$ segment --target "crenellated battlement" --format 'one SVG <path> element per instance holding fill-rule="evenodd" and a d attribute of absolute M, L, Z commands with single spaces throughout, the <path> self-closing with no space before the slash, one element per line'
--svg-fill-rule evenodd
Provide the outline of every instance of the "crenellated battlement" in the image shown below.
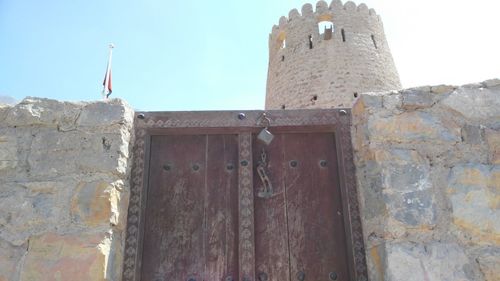
<path fill-rule="evenodd" d="M 332 23 L 334 27 L 333 33 L 339 27 L 346 32 L 346 30 L 358 33 L 376 33 L 383 28 L 380 18 L 374 9 L 369 9 L 366 4 L 357 5 L 353 2 L 349 1 L 344 4 L 339 0 L 333 0 L 329 6 L 327 2 L 321 0 L 317 2 L 315 8 L 309 3 L 303 5 L 300 12 L 296 9 L 293 9 L 289 12 L 288 17 L 282 16 L 279 20 L 278 24 L 273 26 L 270 35 L 270 49 L 277 49 L 283 48 L 283 41 L 287 40 L 286 46 L 292 46 L 295 37 L 308 38 L 309 35 L 317 39 L 321 33 L 319 30 L 315 30 L 315 26 L 320 22 L 327 21 Z"/>
<path fill-rule="evenodd" d="M 280 29 L 285 27 L 285 26 L 289 21 L 297 19 L 301 19 L 305 17 L 314 19 L 321 20 L 323 16 L 328 15 L 332 16 L 336 13 L 349 13 L 354 16 L 360 15 L 372 18 L 376 20 L 380 20 L 380 19 L 375 10 L 369 8 L 366 4 L 362 3 L 358 5 L 351 1 L 347 1 L 344 5 L 340 0 L 334 0 L 329 4 L 325 1 L 321 0 L 316 3 L 315 11 L 313 8 L 313 5 L 309 3 L 303 5 L 300 13 L 296 8 L 289 11 L 288 17 L 282 16 L 279 20 L 279 24 L 273 26 L 273 32 Z"/>
<path fill-rule="evenodd" d="M 360 16 L 366 17 L 380 22 L 380 18 L 374 9 L 369 9 L 366 4 L 363 3 L 357 6 L 353 1 L 349 1 L 344 4 L 339 0 L 333 0 L 329 6 L 326 2 L 322 0 L 316 3 L 316 7 L 314 10 L 312 4 L 308 3 L 303 5 L 300 13 L 297 9 L 293 9 L 289 12 L 288 17 L 282 16 L 279 20 L 278 25 L 274 25 L 272 29 L 272 33 L 279 32 L 280 29 L 285 29 L 288 23 L 293 20 L 304 20 L 305 18 L 319 21 L 333 19 L 335 14 L 349 15 L 351 17 L 356 18 Z"/>
<path fill-rule="evenodd" d="M 329 4 L 322 0 L 313 7 L 312 3 L 303 5 L 300 11 L 293 9 L 289 12 L 288 17 L 282 16 L 269 35 L 269 62 L 266 107 L 271 109 L 280 108 L 349 107 L 358 93 L 369 91 L 391 90 L 400 88 L 399 78 L 387 43 L 381 18 L 376 12 L 365 4 L 356 5 L 352 0 L 344 4 L 339 0 L 334 0 Z"/>

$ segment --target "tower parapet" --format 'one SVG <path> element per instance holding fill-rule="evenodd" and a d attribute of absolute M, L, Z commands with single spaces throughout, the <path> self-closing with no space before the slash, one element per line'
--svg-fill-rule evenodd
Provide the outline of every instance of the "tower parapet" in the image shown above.
<path fill-rule="evenodd" d="M 399 78 L 384 32 L 382 21 L 375 11 L 364 4 L 357 5 L 350 1 L 344 4 L 339 0 L 333 0 L 330 5 L 324 1 L 317 2 L 314 10 L 311 4 L 304 4 L 300 13 L 296 8 L 290 11 L 288 17 L 280 17 L 278 25 L 273 26 L 269 39 L 269 63 L 267 84 L 266 109 L 291 108 L 319 108 L 350 107 L 358 92 L 383 91 L 401 88 Z"/>

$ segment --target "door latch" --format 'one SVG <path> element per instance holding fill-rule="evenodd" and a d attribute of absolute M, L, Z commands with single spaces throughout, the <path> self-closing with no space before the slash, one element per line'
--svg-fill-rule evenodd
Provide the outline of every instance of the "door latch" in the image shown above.
<path fill-rule="evenodd" d="M 269 117 L 268 118 L 266 112 L 263 112 L 261 116 L 257 119 L 257 125 L 264 126 L 264 127 L 257 136 L 257 139 L 268 145 L 273 141 L 274 136 L 268 129 L 271 124 L 271 121 Z"/>
<path fill-rule="evenodd" d="M 272 184 L 267 174 L 266 169 L 268 164 L 267 163 L 267 155 L 264 148 L 263 150 L 262 148 L 261 156 L 261 160 L 258 162 L 257 171 L 263 185 L 262 190 L 257 193 L 257 196 L 261 198 L 266 198 L 266 199 L 271 197 L 273 193 L 273 189 Z"/>

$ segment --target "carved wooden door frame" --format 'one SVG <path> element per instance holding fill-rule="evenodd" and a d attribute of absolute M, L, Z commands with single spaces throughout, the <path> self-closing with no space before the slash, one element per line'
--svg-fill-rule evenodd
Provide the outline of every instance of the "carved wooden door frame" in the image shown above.
<path fill-rule="evenodd" d="M 239 174 L 238 181 L 239 199 L 239 280 L 255 281 L 255 256 L 253 212 L 254 189 L 253 185 L 252 134 L 257 133 L 263 128 L 259 121 L 264 111 L 270 120 L 270 129 L 289 132 L 330 132 L 334 133 L 338 157 L 339 177 L 342 200 L 343 215 L 347 242 L 349 272 L 352 280 L 368 280 L 362 231 L 357 194 L 351 137 L 351 109 L 319 109 L 311 110 L 236 111 L 178 112 L 136 112 L 135 117 L 135 136 L 133 148 L 133 160 L 130 183 L 130 198 L 128 212 L 122 280 L 127 281 L 141 281 L 142 242 L 144 228 L 148 174 L 149 170 L 150 141 L 152 136 L 175 134 L 239 134 Z M 244 221 L 251 223 L 240 223 Z"/>

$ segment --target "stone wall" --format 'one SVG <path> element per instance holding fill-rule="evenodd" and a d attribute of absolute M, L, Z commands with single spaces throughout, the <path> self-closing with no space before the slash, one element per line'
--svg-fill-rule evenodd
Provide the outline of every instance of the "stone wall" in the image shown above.
<path fill-rule="evenodd" d="M 399 78 L 386 38 L 382 22 L 380 18 L 373 9 L 369 9 L 365 4 L 357 5 L 351 1 L 347 1 L 344 5 L 340 0 L 334 0 L 329 4 L 324 1 L 318 1 L 314 10 L 312 4 L 305 4 L 302 8 L 300 13 L 295 9 L 291 10 L 288 17 L 281 17 L 278 25 L 274 26 L 269 37 L 269 62 L 266 93 L 266 109 L 323 108 L 349 107 L 355 99 L 355 94 L 370 91 L 384 91 L 401 89 Z M 333 33 L 330 39 L 325 40 L 324 34 L 320 34 L 318 22 L 330 21 L 333 26 Z"/>
<path fill-rule="evenodd" d="M 115 99 L 108 102 L 72 103 L 36 98 L 27 98 L 14 107 L 0 106 L 0 281 L 34 280 L 119 280 L 122 260 L 121 256 L 128 197 L 128 167 L 133 111 L 121 101 Z"/>
<path fill-rule="evenodd" d="M 500 80 L 490 80 L 479 84 L 466 85 L 460 88 L 448 86 L 424 87 L 388 93 L 369 93 L 361 95 L 353 107 L 353 129 L 355 157 L 362 215 L 370 276 L 372 281 L 429 280 L 451 281 L 464 280 L 500 280 Z"/>
<path fill-rule="evenodd" d="M 470 280 L 489 281 L 500 280 L 500 146 L 500 80 L 490 80 L 486 82 L 459 87 L 445 86 L 415 88 L 396 92 L 361 94 L 353 107 L 353 141 L 369 273 L 371 281 L 423 280 L 427 281 Z M 129 150 L 134 112 L 120 100 L 88 103 L 72 103 L 33 98 L 28 98 L 16 106 L 0 106 L 0 281 L 55 280 L 120 280 L 126 211 L 128 202 Z"/>

